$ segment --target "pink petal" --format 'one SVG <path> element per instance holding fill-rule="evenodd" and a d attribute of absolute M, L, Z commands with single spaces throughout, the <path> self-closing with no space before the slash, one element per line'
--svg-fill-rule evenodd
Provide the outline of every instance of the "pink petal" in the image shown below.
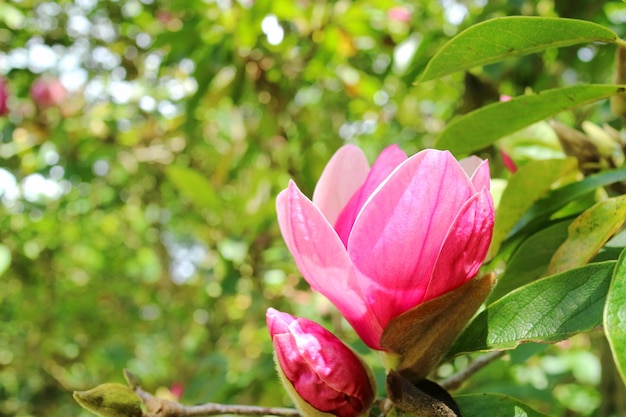
<path fill-rule="evenodd" d="M 488 161 L 475 156 L 470 156 L 459 161 L 459 163 L 464 170 L 471 179 L 476 191 L 480 191 L 484 188 L 490 189 L 490 171 Z"/>
<path fill-rule="evenodd" d="M 396 145 L 391 145 L 383 150 L 375 162 L 365 182 L 355 195 L 351 199 L 340 214 L 335 224 L 335 228 L 343 243 L 347 245 L 349 235 L 356 218 L 365 202 L 374 191 L 391 173 L 395 168 L 407 159 L 406 154 Z"/>
<path fill-rule="evenodd" d="M 479 166 L 476 169 L 471 176 L 471 180 L 474 186 L 475 191 L 480 191 L 484 189 L 490 190 L 490 180 L 491 182 L 490 173 L 489 160 L 483 160 Z"/>
<path fill-rule="evenodd" d="M 476 275 L 485 258 L 491 241 L 494 219 L 494 211 L 492 197 L 486 188 L 479 193 L 473 196 L 462 209 L 449 231 L 432 274 L 431 281 L 425 296 L 424 301 L 435 298 L 457 288 Z"/>
<path fill-rule="evenodd" d="M 425 150 L 415 155 L 400 165 L 364 206 L 355 223 L 348 244 L 348 252 L 357 269 L 362 273 L 361 285 L 363 293 L 368 294 L 369 307 L 374 313 L 384 329 L 390 319 L 418 304 L 424 297 L 435 264 L 447 233 L 465 202 L 474 194 L 473 187 L 467 175 L 450 153 L 433 150 Z"/>
<path fill-rule="evenodd" d="M 328 220 L 331 225 L 334 224 L 341 211 L 347 204 L 356 191 L 362 186 L 366 179 L 370 169 L 369 164 L 365 155 L 361 149 L 354 145 L 345 145 L 340 148 L 332 157 L 324 169 L 316 185 L 313 195 L 312 201 L 318 207 Z"/>
<path fill-rule="evenodd" d="M 360 287 L 358 286 L 357 273 L 342 243 L 334 230 L 320 211 L 307 197 L 303 195 L 294 182 L 290 182 L 288 188 L 280 193 L 277 199 L 277 210 L 279 225 L 284 239 L 300 271 L 312 288 L 327 297 L 340 311 L 363 340 L 371 347 L 378 346 L 383 327 L 375 321 L 366 307 Z"/>

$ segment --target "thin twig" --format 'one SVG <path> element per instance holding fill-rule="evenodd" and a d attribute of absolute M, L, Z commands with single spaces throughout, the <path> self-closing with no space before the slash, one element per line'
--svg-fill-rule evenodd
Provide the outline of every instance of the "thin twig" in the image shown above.
<path fill-rule="evenodd" d="M 137 378 L 129 370 L 124 370 L 124 375 L 128 384 L 142 400 L 145 406 L 144 417 L 193 417 L 223 415 L 225 414 L 254 416 L 269 415 L 284 417 L 301 417 L 300 413 L 296 409 L 290 408 L 219 404 L 215 403 L 208 403 L 200 405 L 189 406 L 173 401 L 156 397 L 142 389 Z"/>
<path fill-rule="evenodd" d="M 439 384 L 442 387 L 447 390 L 452 390 L 456 389 L 471 376 L 487 365 L 505 355 L 507 351 L 493 351 L 479 357 L 471 363 L 464 369 L 446 379 Z"/>

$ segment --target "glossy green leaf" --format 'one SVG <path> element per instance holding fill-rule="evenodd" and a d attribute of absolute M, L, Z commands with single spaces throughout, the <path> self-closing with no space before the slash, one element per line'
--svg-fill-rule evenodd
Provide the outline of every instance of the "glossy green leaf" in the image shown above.
<path fill-rule="evenodd" d="M 545 274 L 548 268 L 549 263 L 558 247 L 564 242 L 567 237 L 567 232 L 570 221 L 562 221 L 539 231 L 524 240 L 512 255 L 506 266 L 504 273 L 498 279 L 497 284 L 488 301 L 490 303 L 500 298 L 515 289 L 529 283 Z"/>
<path fill-rule="evenodd" d="M 591 22 L 571 19 L 520 16 L 512 16 L 493 19 L 472 26 L 462 32 L 445 44 L 431 60 L 419 80 L 421 82 L 441 77 L 456 72 L 501 61 L 509 58 L 521 56 L 553 48 L 561 47 L 583 43 L 600 42 L 610 43 L 617 41 L 617 35 L 607 28 Z"/>
<path fill-rule="evenodd" d="M 618 370 L 624 382 L 626 382 L 626 250 L 623 250 L 617 263 L 614 271 L 612 280 L 607 297 L 604 313 L 604 323 L 605 333 L 611 349 Z"/>
<path fill-rule="evenodd" d="M 624 94 L 626 90 L 625 86 L 615 85 L 577 85 L 548 90 L 533 94 L 515 97 L 509 101 L 490 104 L 451 121 L 441 134 L 436 143 L 436 147 L 440 149 L 447 149 L 458 155 L 464 155 L 490 145 L 495 141 L 522 128 L 550 117 L 569 109 L 610 97 L 616 94 Z"/>
<path fill-rule="evenodd" d="M 470 395 L 459 395 L 454 397 L 464 417 L 504 416 L 507 417 L 547 417 L 546 415 L 539 412 L 528 405 L 518 400 L 508 396 L 499 394 L 472 394 Z"/>
<path fill-rule="evenodd" d="M 512 292 L 493 303 L 475 317 L 450 350 L 449 355 L 465 352 L 504 349 L 511 349 L 524 342 L 554 342 L 563 340 L 575 334 L 592 330 L 602 323 L 603 309 L 615 262 L 602 262 L 571 270 L 536 281 Z"/>
<path fill-rule="evenodd" d="M 589 193 L 593 192 L 598 188 L 622 181 L 626 181 L 626 167 L 611 171 L 606 171 L 598 174 L 590 175 L 581 181 L 569 184 L 550 192 L 544 197 L 537 201 L 524 215 L 515 226 L 511 232 L 511 234 L 526 232 L 542 222 L 563 207 L 569 203 L 584 196 Z"/>
<path fill-rule="evenodd" d="M 516 173 L 512 175 L 504 192 L 497 210 L 490 252 L 492 256 L 498 252 L 500 245 L 524 214 L 539 198 L 545 194 L 556 181 L 568 173 L 577 169 L 577 162 L 572 158 L 564 159 L 542 160 L 532 161 L 520 167 Z"/>
<path fill-rule="evenodd" d="M 598 203 L 583 213 L 573 221 L 568 230 L 568 237 L 553 256 L 548 269 L 548 274 L 554 274 L 583 265 L 590 261 L 615 232 L 623 225 L 626 218 L 626 196 L 621 196 L 602 201 Z"/>
<path fill-rule="evenodd" d="M 176 186 L 178 190 L 200 208 L 217 207 L 217 197 L 214 188 L 205 176 L 192 169 L 175 165 L 172 165 L 167 168 L 166 173 L 171 182 Z"/>

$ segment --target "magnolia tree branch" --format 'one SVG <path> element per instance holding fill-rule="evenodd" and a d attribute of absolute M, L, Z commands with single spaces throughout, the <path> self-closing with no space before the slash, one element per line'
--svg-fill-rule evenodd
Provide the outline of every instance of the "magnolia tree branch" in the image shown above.
<path fill-rule="evenodd" d="M 141 399 L 145 406 L 144 417 L 192 417 L 222 415 L 224 414 L 257 416 L 264 415 L 270 415 L 282 417 L 301 417 L 299 411 L 292 408 L 270 407 L 239 405 L 231 405 L 212 403 L 208 403 L 200 405 L 188 406 L 169 400 L 156 397 L 142 389 L 136 377 L 129 370 L 124 370 L 124 375 L 128 384 Z"/>
<path fill-rule="evenodd" d="M 479 357 L 472 362 L 464 369 L 446 379 L 439 383 L 440 386 L 446 390 L 454 390 L 458 388 L 468 379 L 474 374 L 489 364 L 502 357 L 506 354 L 506 351 L 493 351 Z"/>
<path fill-rule="evenodd" d="M 145 406 L 145 410 L 142 417 L 194 417 L 222 415 L 226 414 L 255 416 L 270 415 L 281 417 L 302 417 L 298 410 L 292 408 L 270 407 L 239 405 L 231 405 L 211 403 L 189 406 L 173 401 L 156 397 L 142 389 L 137 378 L 129 370 L 124 370 L 124 375 L 128 384 L 140 398 Z M 446 390 L 453 390 L 457 388 L 474 374 L 489 364 L 505 355 L 506 351 L 494 351 L 477 358 L 464 369 L 439 383 L 440 386 Z"/>

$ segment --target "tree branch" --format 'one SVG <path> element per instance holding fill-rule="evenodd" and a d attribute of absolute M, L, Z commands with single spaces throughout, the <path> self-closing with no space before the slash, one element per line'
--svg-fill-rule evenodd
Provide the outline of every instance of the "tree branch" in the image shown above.
<path fill-rule="evenodd" d="M 484 355 L 479 357 L 471 363 L 464 369 L 444 380 L 439 385 L 447 390 L 453 390 L 458 388 L 471 376 L 489 364 L 505 355 L 507 351 L 493 351 L 487 353 Z"/>
<path fill-rule="evenodd" d="M 292 408 L 270 407 L 239 405 L 231 405 L 212 403 L 208 403 L 200 405 L 187 406 L 174 401 L 156 397 L 142 389 L 137 378 L 129 370 L 124 370 L 124 375 L 128 384 L 141 399 L 145 406 L 144 417 L 189 417 L 212 416 L 225 414 L 257 416 L 264 415 L 270 415 L 282 417 L 301 417 L 299 411 Z"/>

